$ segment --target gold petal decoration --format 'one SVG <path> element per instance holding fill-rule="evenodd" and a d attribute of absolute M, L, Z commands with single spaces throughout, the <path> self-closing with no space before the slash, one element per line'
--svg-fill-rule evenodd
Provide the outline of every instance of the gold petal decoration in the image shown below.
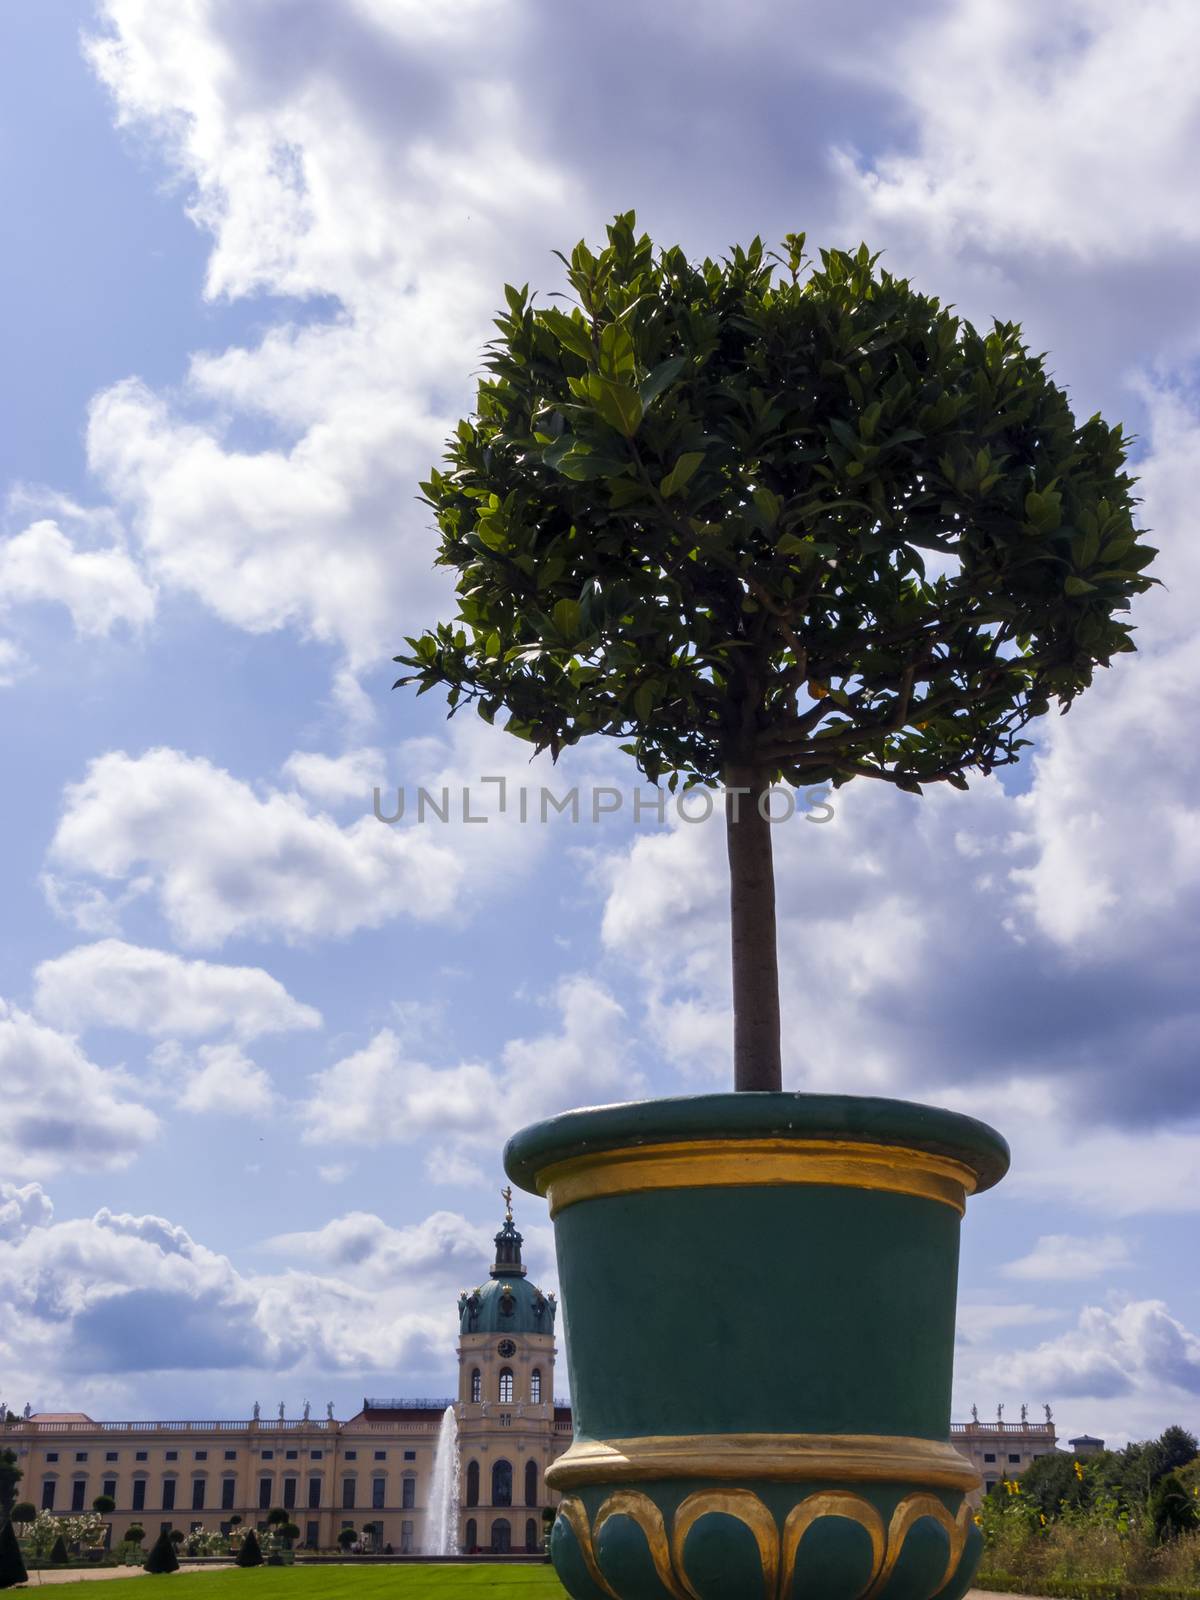
<path fill-rule="evenodd" d="M 585 1507 L 579 1499 L 573 1497 L 561 1501 L 557 1512 L 568 1524 L 574 1533 L 589 1574 L 602 1591 L 616 1600 L 620 1599 L 601 1573 L 596 1562 L 589 1519 Z"/>
<path fill-rule="evenodd" d="M 747 1489 L 702 1490 L 689 1496 L 677 1508 L 674 1521 L 672 1546 L 675 1564 L 688 1595 L 694 1600 L 701 1600 L 688 1579 L 684 1557 L 684 1549 L 688 1533 L 699 1519 L 710 1513 L 725 1514 L 743 1523 L 751 1531 L 758 1547 L 763 1577 L 763 1600 L 775 1600 L 779 1568 L 779 1534 L 774 1517 L 757 1495 Z"/>
<path fill-rule="evenodd" d="M 830 1491 L 812 1495 L 794 1506 L 786 1519 L 783 1532 L 781 1597 L 785 1600 L 791 1595 L 795 1564 L 801 1539 L 814 1522 L 826 1517 L 841 1517 L 854 1522 L 864 1528 L 870 1538 L 872 1547 L 872 1569 L 860 1595 L 870 1590 L 883 1565 L 887 1542 L 883 1520 L 877 1509 L 861 1497 L 848 1491 Z"/>
<path fill-rule="evenodd" d="M 593 1538 L 598 1542 L 603 1526 L 610 1517 L 625 1516 L 634 1522 L 643 1532 L 658 1578 L 668 1592 L 678 1600 L 687 1600 L 687 1592 L 680 1587 L 672 1568 L 669 1544 L 665 1523 L 661 1510 L 649 1497 L 636 1491 L 621 1490 L 614 1493 L 602 1505 L 596 1517 L 593 1528 Z"/>
<path fill-rule="evenodd" d="M 946 1567 L 935 1594 L 947 1585 L 958 1564 L 966 1541 L 969 1510 L 965 1500 L 956 1519 L 936 1496 L 926 1494 L 911 1494 L 899 1502 L 894 1511 L 888 1528 L 886 1560 L 863 1600 L 874 1600 L 889 1580 L 901 1555 L 905 1541 L 914 1524 L 924 1516 L 931 1517 L 947 1532 L 950 1549 Z"/>

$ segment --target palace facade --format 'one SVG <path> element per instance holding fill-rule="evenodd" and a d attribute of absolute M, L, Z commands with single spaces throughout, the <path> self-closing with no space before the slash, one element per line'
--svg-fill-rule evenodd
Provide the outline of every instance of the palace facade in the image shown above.
<path fill-rule="evenodd" d="M 453 1407 L 457 1437 L 459 1492 L 458 1547 L 461 1551 L 535 1551 L 542 1544 L 542 1509 L 558 1500 L 544 1487 L 544 1471 L 572 1440 L 571 1408 L 554 1402 L 556 1301 L 529 1282 L 511 1209 L 495 1240 L 496 1256 L 486 1282 L 459 1297 L 459 1395 L 435 1399 L 365 1399 L 359 1412 L 345 1420 L 311 1416 L 308 1405 L 299 1419 L 262 1416 L 257 1405 L 250 1420 L 184 1421 L 96 1421 L 82 1413 L 28 1413 L 0 1430 L 0 1443 L 16 1452 L 23 1475 L 19 1496 L 58 1514 L 88 1510 L 101 1494 L 116 1501 L 109 1520 L 114 1543 L 136 1522 L 151 1543 L 161 1530 L 228 1532 L 235 1518 L 263 1530 L 271 1509 L 286 1509 L 305 1547 L 333 1549 L 342 1530 L 352 1529 L 363 1548 L 416 1553 L 430 1551 L 437 1517 L 431 1502 L 437 1447 L 447 1407 Z"/>

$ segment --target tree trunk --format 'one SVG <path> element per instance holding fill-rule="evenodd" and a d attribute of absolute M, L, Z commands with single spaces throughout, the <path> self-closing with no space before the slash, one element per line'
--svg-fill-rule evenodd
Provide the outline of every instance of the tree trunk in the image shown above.
<path fill-rule="evenodd" d="M 782 1088 L 780 1020 L 774 876 L 771 825 L 759 803 L 770 788 L 763 773 L 755 768 L 730 766 L 725 773 L 727 846 L 730 871 L 735 1087 L 737 1091 L 777 1091 Z"/>

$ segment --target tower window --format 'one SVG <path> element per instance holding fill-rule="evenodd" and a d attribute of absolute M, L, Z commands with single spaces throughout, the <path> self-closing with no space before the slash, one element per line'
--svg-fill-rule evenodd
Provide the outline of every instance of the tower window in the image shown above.
<path fill-rule="evenodd" d="M 471 1378 L 470 1398 L 473 1403 L 477 1403 L 481 1402 L 482 1396 L 482 1380 L 481 1371 L 477 1368 L 472 1371 Z"/>
<path fill-rule="evenodd" d="M 534 1368 L 531 1374 L 530 1385 L 530 1397 L 533 1404 L 541 1404 L 541 1374 L 540 1369 Z"/>
<path fill-rule="evenodd" d="M 494 1463 L 492 1471 L 492 1506 L 512 1506 L 513 1474 L 511 1464 L 505 1460 L 499 1460 Z"/>
<path fill-rule="evenodd" d="M 474 1507 L 479 1505 L 480 1473 L 478 1460 L 472 1460 L 468 1465 L 466 1481 L 466 1503 L 468 1507 Z M 468 1539 L 468 1545 L 473 1544 L 473 1539 Z"/>
<path fill-rule="evenodd" d="M 539 1476 L 537 1462 L 532 1458 L 527 1460 L 525 1470 L 525 1504 L 529 1507 L 536 1507 L 538 1503 Z"/>
<path fill-rule="evenodd" d="M 514 1382 L 512 1369 L 503 1368 L 499 1376 L 499 1401 L 503 1404 L 512 1404 L 514 1397 Z"/>

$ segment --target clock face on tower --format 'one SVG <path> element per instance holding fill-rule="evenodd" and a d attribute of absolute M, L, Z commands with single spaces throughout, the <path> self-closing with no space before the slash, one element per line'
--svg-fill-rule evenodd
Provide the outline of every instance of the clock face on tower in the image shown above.
<path fill-rule="evenodd" d="M 502 1357 L 507 1358 L 513 1356 L 516 1351 L 516 1344 L 510 1339 L 503 1339 L 498 1346 L 498 1354 Z"/>

